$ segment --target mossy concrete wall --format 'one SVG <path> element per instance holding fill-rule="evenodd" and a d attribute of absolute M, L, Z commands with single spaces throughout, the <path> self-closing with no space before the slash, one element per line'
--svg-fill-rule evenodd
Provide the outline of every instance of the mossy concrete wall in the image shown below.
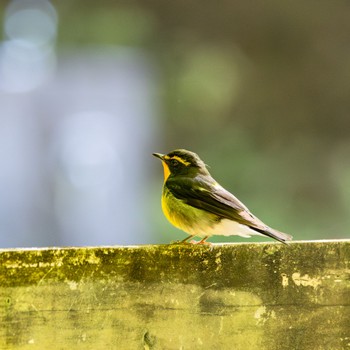
<path fill-rule="evenodd" d="M 315 349 L 350 349 L 350 241 L 292 243 L 287 246 L 273 243 L 263 244 L 230 244 L 207 246 L 183 245 L 161 245 L 155 246 L 12 250 L 0 250 L 0 349 L 236 349 L 252 350 Z"/>

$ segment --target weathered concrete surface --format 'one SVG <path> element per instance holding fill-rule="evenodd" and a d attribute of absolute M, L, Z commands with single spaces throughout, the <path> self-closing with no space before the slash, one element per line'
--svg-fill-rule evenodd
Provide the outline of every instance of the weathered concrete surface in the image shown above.
<path fill-rule="evenodd" d="M 291 243 L 287 246 L 273 243 L 265 244 L 229 244 L 212 246 L 174 245 L 123 247 L 21 250 L 0 250 L 0 349 L 207 349 L 264 349 L 268 350 L 299 349 L 350 349 L 350 240 L 340 241 Z"/>

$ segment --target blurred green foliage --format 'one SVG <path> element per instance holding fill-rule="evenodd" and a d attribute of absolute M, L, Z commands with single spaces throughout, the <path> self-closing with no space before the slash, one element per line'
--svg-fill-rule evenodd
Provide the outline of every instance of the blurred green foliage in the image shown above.
<path fill-rule="evenodd" d="M 212 174 L 226 187 L 231 190 L 265 221 L 275 227 L 293 234 L 296 239 L 346 237 L 350 222 L 350 172 L 349 168 L 350 144 L 350 95 L 350 23 L 348 19 L 348 3 L 341 1 L 311 1 L 302 3 L 273 1 L 249 3 L 237 1 L 229 2 L 166 2 L 160 1 L 105 4 L 75 1 L 74 6 L 57 4 L 63 25 L 60 40 L 63 44 L 82 42 L 135 46 L 141 46 L 153 56 L 162 78 L 159 93 L 160 102 L 163 106 L 163 114 L 160 120 L 164 146 L 158 151 L 165 152 L 178 147 L 188 148 L 197 152 L 210 165 Z M 160 181 L 159 165 L 154 163 L 157 185 Z M 169 226 L 162 217 L 163 229 L 169 231 Z M 76 22 L 80 23 L 81 32 L 75 30 Z M 157 199 L 155 211 L 160 211 Z M 159 184 L 154 192 L 159 195 Z"/>
<path fill-rule="evenodd" d="M 349 236 L 350 214 L 350 38 L 349 3 L 341 0 L 332 1 L 316 0 L 301 2 L 271 0 L 262 2 L 226 1 L 219 2 L 179 1 L 137 1 L 97 2 L 89 0 L 68 2 L 54 1 L 60 21 L 58 42 L 62 50 L 68 46 L 91 45 L 118 45 L 142 48 L 149 53 L 160 73 L 159 89 L 157 95 L 163 112 L 159 120 L 162 135 L 159 152 L 165 152 L 181 147 L 195 151 L 212 167 L 211 171 L 220 183 L 236 194 L 256 215 L 273 227 L 293 234 L 295 239 L 340 238 Z M 163 231 L 173 231 L 161 216 L 159 203 L 161 174 L 160 165 L 149 158 L 154 170 L 154 204 L 150 210 Z M 166 243 L 171 235 L 163 235 L 161 239 Z M 176 238 L 183 237 L 178 232 Z"/>

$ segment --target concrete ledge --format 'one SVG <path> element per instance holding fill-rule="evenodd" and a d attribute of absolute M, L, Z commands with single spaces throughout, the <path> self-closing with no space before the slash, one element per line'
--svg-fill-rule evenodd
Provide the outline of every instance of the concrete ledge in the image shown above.
<path fill-rule="evenodd" d="M 0 349 L 216 349 L 264 349 L 268 350 L 299 349 L 350 349 L 350 240 L 339 241 L 293 242 L 287 246 L 278 243 L 230 244 L 208 246 L 172 245 L 121 247 L 22 249 L 0 251 Z"/>

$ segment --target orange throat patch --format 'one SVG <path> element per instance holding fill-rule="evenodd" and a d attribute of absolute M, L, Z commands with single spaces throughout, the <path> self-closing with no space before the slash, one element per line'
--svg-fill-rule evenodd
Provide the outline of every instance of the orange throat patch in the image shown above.
<path fill-rule="evenodd" d="M 170 174 L 170 171 L 168 166 L 163 160 L 162 163 L 164 171 L 164 181 L 166 181 Z"/>

